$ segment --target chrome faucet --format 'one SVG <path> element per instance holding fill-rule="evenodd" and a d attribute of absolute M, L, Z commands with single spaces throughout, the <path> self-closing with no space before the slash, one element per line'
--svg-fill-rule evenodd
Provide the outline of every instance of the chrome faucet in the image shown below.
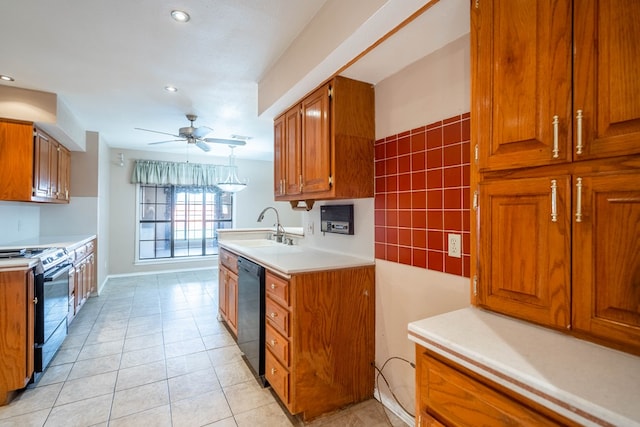
<path fill-rule="evenodd" d="M 283 226 L 281 225 L 278 212 L 276 208 L 270 206 L 263 209 L 257 218 L 257 222 L 262 222 L 262 221 L 267 210 L 273 210 L 276 215 L 276 232 L 275 237 L 277 242 L 286 242 L 286 233 Z"/>

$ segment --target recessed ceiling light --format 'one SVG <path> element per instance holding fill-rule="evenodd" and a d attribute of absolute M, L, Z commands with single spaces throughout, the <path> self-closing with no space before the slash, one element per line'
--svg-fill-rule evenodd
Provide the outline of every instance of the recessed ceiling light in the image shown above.
<path fill-rule="evenodd" d="M 186 22 L 190 20 L 190 15 L 186 12 L 178 10 L 173 10 L 171 13 L 172 18 L 177 21 L 180 22 Z"/>
<path fill-rule="evenodd" d="M 169 92 L 177 92 L 178 90 L 177 88 L 171 85 L 168 85 L 164 87 L 165 90 Z"/>
<path fill-rule="evenodd" d="M 16 80 L 12 77 L 7 75 L 4 75 L 0 74 L 0 80 L 12 82 Z"/>

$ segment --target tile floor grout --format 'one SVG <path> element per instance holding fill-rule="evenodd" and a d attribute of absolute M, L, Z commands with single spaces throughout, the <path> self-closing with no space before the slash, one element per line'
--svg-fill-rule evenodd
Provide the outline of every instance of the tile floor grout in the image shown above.
<path fill-rule="evenodd" d="M 11 426 L 81 427 L 96 426 L 207 426 L 222 427 L 265 426 L 290 426 L 301 423 L 287 415 L 269 389 L 260 387 L 241 357 L 241 352 L 225 327 L 217 318 L 217 270 L 204 270 L 111 278 L 99 297 L 90 298 L 70 325 L 67 339 L 38 383 L 30 386 L 8 405 L 0 407 L 0 427 Z M 372 399 L 311 422 L 308 426 L 405 426 L 403 422 Z"/>

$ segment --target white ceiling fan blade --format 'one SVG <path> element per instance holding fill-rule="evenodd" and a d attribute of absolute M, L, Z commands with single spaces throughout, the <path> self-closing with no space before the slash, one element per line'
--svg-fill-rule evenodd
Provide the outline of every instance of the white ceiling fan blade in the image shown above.
<path fill-rule="evenodd" d="M 152 130 L 141 128 L 134 128 L 135 130 L 139 130 L 156 133 L 160 134 L 169 135 L 175 137 L 179 137 L 181 136 L 170 133 L 160 131 Z"/>
<path fill-rule="evenodd" d="M 176 140 L 172 140 L 160 141 L 156 142 L 148 143 L 148 145 L 154 145 L 168 143 L 168 142 L 185 141 L 182 139 L 174 139 Z"/>
<path fill-rule="evenodd" d="M 206 152 L 208 152 L 210 151 L 210 147 L 202 141 L 198 140 L 195 144 L 197 146 L 201 149 Z"/>
<path fill-rule="evenodd" d="M 200 126 L 202 127 L 195 128 L 193 132 L 193 136 L 199 139 L 203 138 L 207 135 L 212 132 L 213 129 L 210 128 L 206 126 Z"/>
<path fill-rule="evenodd" d="M 210 143 L 216 143 L 228 145 L 238 146 L 242 146 L 246 145 L 246 141 L 242 140 L 231 139 L 209 138 L 205 138 L 204 141 Z"/>

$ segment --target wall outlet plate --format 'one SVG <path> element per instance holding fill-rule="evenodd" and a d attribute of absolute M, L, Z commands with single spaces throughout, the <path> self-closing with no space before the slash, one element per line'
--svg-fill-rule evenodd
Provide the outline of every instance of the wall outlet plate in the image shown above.
<path fill-rule="evenodd" d="M 448 256 L 452 257 L 461 258 L 461 235 L 459 234 L 450 233 L 448 236 Z"/>

